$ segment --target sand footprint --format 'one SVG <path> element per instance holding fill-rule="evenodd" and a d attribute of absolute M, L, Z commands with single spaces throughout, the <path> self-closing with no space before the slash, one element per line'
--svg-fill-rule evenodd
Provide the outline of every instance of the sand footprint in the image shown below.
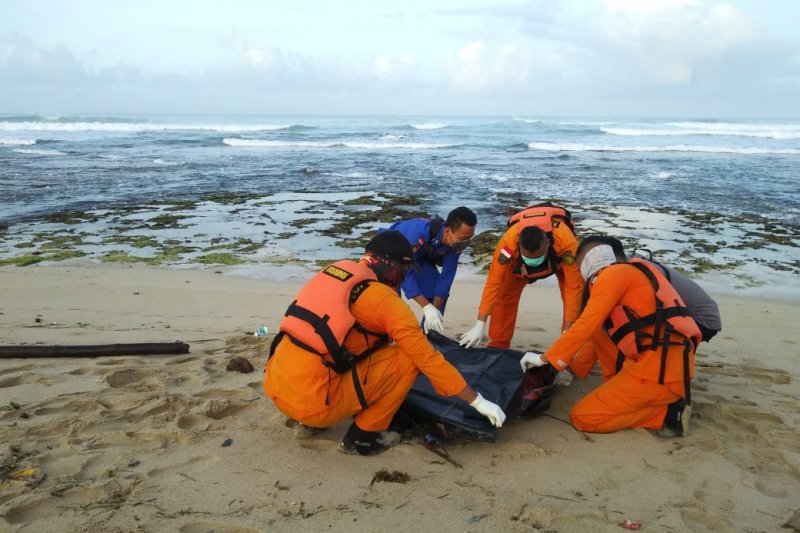
<path fill-rule="evenodd" d="M 704 533 L 710 531 L 735 531 L 733 524 L 721 517 L 708 515 L 710 514 L 698 510 L 688 509 L 682 509 L 680 512 L 682 522 L 686 526 L 686 530 L 692 532 Z"/>
<path fill-rule="evenodd" d="M 153 376 L 156 371 L 150 370 L 144 370 L 132 368 L 125 368 L 105 374 L 104 379 L 110 386 L 115 388 L 122 387 L 140 381 L 149 377 Z"/>
<path fill-rule="evenodd" d="M 55 381 L 53 377 L 39 375 L 30 372 L 26 372 L 16 376 L 10 376 L 0 379 L 0 388 L 10 388 L 25 384 L 38 383 L 50 383 Z"/>
<path fill-rule="evenodd" d="M 4 375 L 18 372 L 22 372 L 30 370 L 33 370 L 37 368 L 37 366 L 33 364 L 24 365 L 0 370 L 0 376 L 4 376 Z"/>
<path fill-rule="evenodd" d="M 10 524 L 27 524 L 56 514 L 63 513 L 64 508 L 84 506 L 101 500 L 106 493 L 102 487 L 75 489 L 65 492 L 61 498 L 54 498 L 50 496 L 25 498 L 24 502 L 13 506 L 5 513 L 4 518 Z"/>

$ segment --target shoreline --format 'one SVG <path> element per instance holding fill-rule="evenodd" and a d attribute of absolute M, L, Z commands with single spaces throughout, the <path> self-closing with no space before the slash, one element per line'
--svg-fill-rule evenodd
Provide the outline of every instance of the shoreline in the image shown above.
<path fill-rule="evenodd" d="M 13 223 L 0 232 L 0 265 L 26 266 L 31 264 L 94 261 L 105 263 L 164 265 L 177 268 L 208 267 L 242 272 L 257 279 L 281 279 L 309 275 L 325 264 L 344 258 L 357 258 L 363 246 L 377 229 L 395 221 L 438 211 L 418 198 L 366 192 L 329 194 L 305 192 L 264 195 L 215 195 L 196 202 L 173 200 L 106 210 L 52 213 L 33 221 Z M 765 218 L 724 216 L 718 213 L 692 213 L 688 211 L 591 205 L 581 206 L 560 202 L 573 212 L 579 236 L 600 232 L 620 237 L 627 250 L 648 249 L 654 253 L 654 258 L 686 272 L 691 278 L 737 289 L 764 288 L 767 292 L 800 295 L 800 228 L 778 225 Z M 524 199 L 512 197 L 498 199 L 491 211 L 480 210 L 476 237 L 462 259 L 460 272 L 480 278 L 504 228 L 502 213 L 524 206 Z"/>

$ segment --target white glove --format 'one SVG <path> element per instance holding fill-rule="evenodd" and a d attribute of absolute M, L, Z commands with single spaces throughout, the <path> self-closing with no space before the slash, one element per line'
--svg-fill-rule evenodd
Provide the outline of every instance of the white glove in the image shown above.
<path fill-rule="evenodd" d="M 477 320 L 474 326 L 460 337 L 459 345 L 469 348 L 478 344 L 486 337 L 486 321 Z"/>
<path fill-rule="evenodd" d="M 432 303 L 428 303 L 423 308 L 424 319 L 423 326 L 424 333 L 426 334 L 430 331 L 434 331 L 439 333 L 443 333 L 443 315 Z"/>
<path fill-rule="evenodd" d="M 520 361 L 520 364 L 523 372 L 525 372 L 529 369 L 535 367 L 539 367 L 549 363 L 543 358 L 543 354 L 536 352 L 526 352 Z"/>
<path fill-rule="evenodd" d="M 476 398 L 469 404 L 473 407 L 481 414 L 487 417 L 494 426 L 500 428 L 503 424 L 506 418 L 506 416 L 502 409 L 497 405 L 487 400 L 479 393 L 478 393 Z"/>
<path fill-rule="evenodd" d="M 565 370 L 557 373 L 554 382 L 557 386 L 561 386 L 566 387 L 570 385 L 573 381 L 574 376 L 570 371 Z"/>

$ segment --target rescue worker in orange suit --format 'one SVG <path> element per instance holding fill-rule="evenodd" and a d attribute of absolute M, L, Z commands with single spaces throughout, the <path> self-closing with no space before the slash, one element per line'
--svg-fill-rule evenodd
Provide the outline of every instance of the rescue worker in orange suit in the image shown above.
<path fill-rule="evenodd" d="M 345 260 L 329 266 L 315 276 L 299 293 L 283 319 L 266 366 L 264 390 L 279 409 L 298 424 L 295 428 L 306 428 L 303 437 L 353 416 L 354 420 L 341 441 L 340 450 L 349 454 L 372 455 L 384 452 L 399 442 L 400 434 L 386 430 L 421 371 L 428 377 L 437 393 L 446 396 L 454 396 L 468 403 L 499 428 L 506 419 L 502 409 L 468 386 L 462 375 L 428 342 L 411 310 L 398 295 L 398 290 L 413 262 L 412 249 L 405 237 L 397 231 L 386 231 L 377 235 L 367 244 L 365 254 L 358 262 Z"/>
<path fill-rule="evenodd" d="M 497 244 L 482 294 L 475 326 L 460 337 L 460 344 L 467 347 L 476 346 L 485 338 L 487 332 L 486 321 L 491 316 L 488 331 L 490 347 L 505 349 L 509 347 L 514 332 L 520 298 L 523 290 L 528 284 L 555 274 L 558 281 L 563 304 L 562 330 L 566 330 L 578 316 L 583 284 L 575 258 L 578 244 L 571 222 L 571 214 L 565 209 L 550 202 L 531 206 L 509 218 L 509 228 Z"/>
<path fill-rule="evenodd" d="M 578 319 L 542 354 L 527 352 L 521 361 L 523 370 L 548 363 L 561 372 L 572 364 L 571 370 L 581 378 L 585 377 L 598 360 L 605 383 L 579 401 L 569 414 L 575 429 L 588 432 L 607 433 L 626 428 L 644 428 L 658 430 L 665 436 L 687 436 L 691 407 L 690 383 L 694 370 L 694 352 L 702 334 L 679 295 L 656 265 L 635 257 L 626 261 L 620 240 L 604 235 L 594 235 L 583 239 L 576 255 L 587 287 L 586 303 Z"/>

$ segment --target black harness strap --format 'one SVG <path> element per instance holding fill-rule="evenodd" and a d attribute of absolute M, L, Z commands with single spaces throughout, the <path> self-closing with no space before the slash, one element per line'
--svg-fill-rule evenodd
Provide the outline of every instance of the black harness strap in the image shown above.
<path fill-rule="evenodd" d="M 368 405 L 359 380 L 357 370 L 355 364 L 351 370 L 354 388 L 358 399 L 362 409 L 367 409 Z"/>
<path fill-rule="evenodd" d="M 690 406 L 692 405 L 691 394 L 691 382 L 689 368 L 689 355 L 692 348 L 692 343 L 689 339 L 685 339 L 684 344 L 683 360 L 684 370 L 683 375 L 684 373 L 685 400 L 686 404 Z"/>
<path fill-rule="evenodd" d="M 625 357 L 624 353 L 620 350 L 618 350 L 616 362 L 615 373 L 619 373 L 622 369 L 625 359 Z"/>

